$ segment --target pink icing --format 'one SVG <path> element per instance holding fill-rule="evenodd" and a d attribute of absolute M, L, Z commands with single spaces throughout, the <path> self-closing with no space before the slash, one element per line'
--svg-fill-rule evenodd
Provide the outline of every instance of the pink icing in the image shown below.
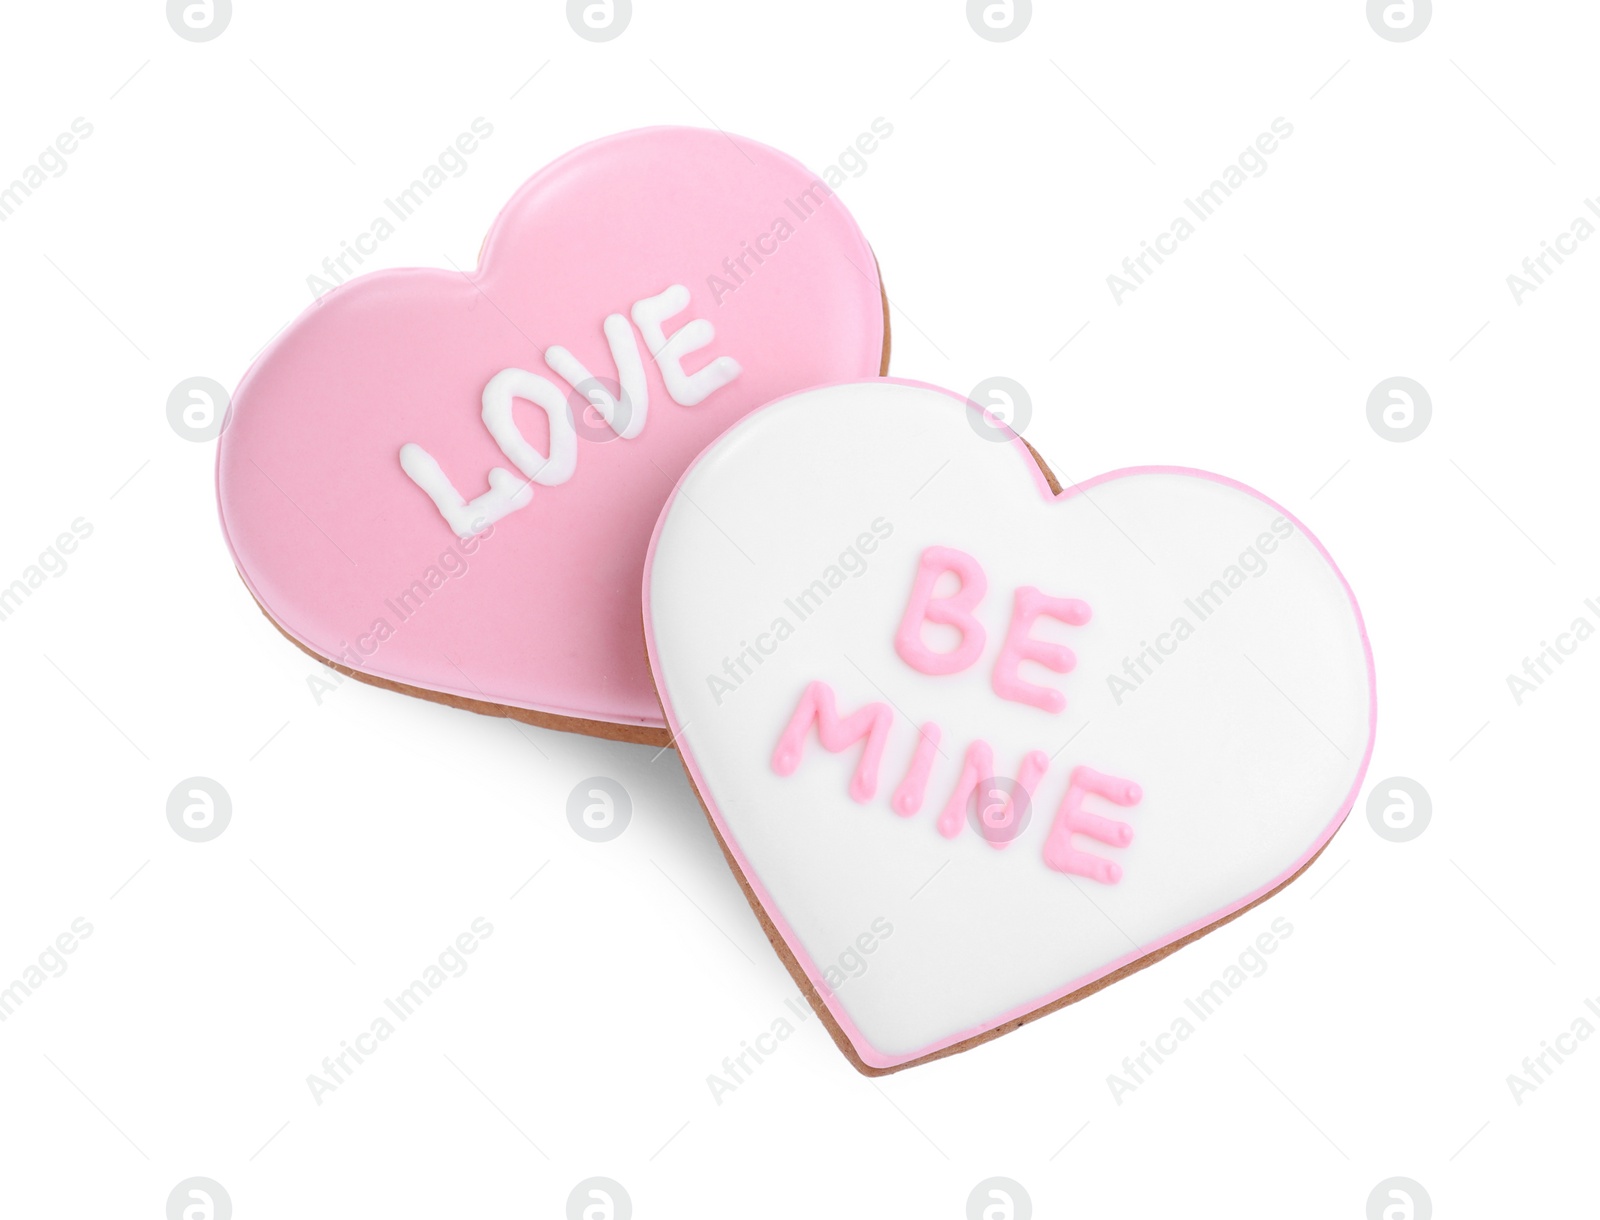
<path fill-rule="evenodd" d="M 1031 750 L 1025 756 L 1018 772 L 1016 784 L 1025 793 L 1031 807 L 1039 784 L 1048 769 L 1050 758 L 1040 750 Z M 1019 832 L 1014 831 L 999 837 L 989 837 L 988 840 L 993 848 L 1002 849 L 1010 844 Z M 1010 812 L 1013 802 L 1008 800 L 1006 812 Z"/>
<path fill-rule="evenodd" d="M 850 785 L 850 794 L 859 804 L 869 801 L 876 792 L 880 762 L 893 721 L 893 713 L 885 703 L 869 703 L 846 717 L 838 717 L 834 692 L 826 683 L 818 681 L 810 684 L 803 692 L 793 715 L 781 736 L 772 758 L 772 769 L 781 776 L 791 776 L 798 767 L 811 725 L 816 724 L 818 738 L 828 751 L 838 753 L 865 738 L 865 746 Z"/>
<path fill-rule="evenodd" d="M 950 675 L 970 667 L 981 655 L 986 642 L 986 631 L 971 613 L 987 591 L 987 578 L 976 558 L 955 548 L 931 545 L 922 552 L 906 611 L 895 635 L 895 649 L 907 664 L 928 675 Z M 924 621 L 950 626 L 961 632 L 961 642 L 947 654 L 932 650 L 921 638 Z M 961 582 L 955 593 L 936 599 L 932 593 L 940 577 L 953 572 Z"/>
<path fill-rule="evenodd" d="M 1041 614 L 1075 626 L 1085 625 L 1093 614 L 1087 603 L 1077 599 L 1049 597 L 1030 585 L 1015 590 L 1013 615 L 992 674 L 992 687 L 1001 698 L 1034 705 L 1052 713 L 1060 713 L 1066 708 L 1066 699 L 1059 691 L 1025 681 L 1019 675 L 1021 661 L 1033 661 L 1062 674 L 1070 672 L 1076 664 L 1075 653 L 1065 646 L 1033 639 L 1028 632 Z"/>
<path fill-rule="evenodd" d="M 892 807 L 899 816 L 906 817 L 912 816 L 921 809 L 928 779 L 943 731 L 936 723 L 930 722 L 921 727 L 915 753 L 904 779 L 894 792 L 891 802 Z"/>
<path fill-rule="evenodd" d="M 979 782 L 993 776 L 993 756 L 991 747 L 983 740 L 974 740 L 968 745 L 956 784 L 937 821 L 938 832 L 946 838 L 953 838 L 958 835 L 965 821 L 966 806 Z"/>
<path fill-rule="evenodd" d="M 1078 766 L 1072 771 L 1069 783 L 1044 847 L 1044 860 L 1050 867 L 1064 873 L 1083 875 L 1106 884 L 1117 884 L 1123 875 L 1121 865 L 1072 847 L 1072 835 L 1081 834 L 1111 846 L 1126 847 L 1133 839 L 1133 829 L 1126 823 L 1096 815 L 1083 809 L 1084 796 L 1094 794 L 1123 807 L 1137 805 L 1143 797 L 1140 787 L 1132 781 L 1100 773 L 1086 766 Z"/>
<path fill-rule="evenodd" d="M 714 131 L 657 127 L 616 135 L 574 150 L 534 175 L 515 195 L 491 228 L 478 270 L 386 270 L 359 277 L 324 295 L 271 343 L 239 384 L 217 454 L 217 487 L 223 532 L 247 587 L 280 627 L 309 650 L 372 676 L 463 698 L 612 723 L 660 728 L 663 722 L 640 636 L 638 593 L 651 527 L 677 477 L 705 445 L 757 405 L 812 384 L 877 376 L 884 346 L 883 307 L 873 254 L 843 205 L 798 162 L 762 144 Z M 604 321 L 677 283 L 688 288 L 689 303 L 665 325 L 669 337 L 698 319 L 715 329 L 710 345 L 686 354 L 681 365 L 692 376 L 721 356 L 738 361 L 739 376 L 692 406 L 679 405 L 641 339 L 649 412 L 639 436 L 621 441 L 604 424 L 581 427 L 574 473 L 559 485 L 533 487 L 532 501 L 503 517 L 471 558 L 436 506 L 400 466 L 401 446 L 416 442 L 468 501 L 490 490 L 489 471 L 503 468 L 507 496 L 526 483 L 482 423 L 480 399 L 497 373 L 519 368 L 570 391 L 543 354 L 558 346 L 602 380 L 618 373 Z M 708 282 L 752 235 L 769 231 L 780 214 L 794 234 L 731 291 Z M 532 446 L 549 453 L 545 414 L 519 401 L 516 422 Z M 408 593 L 419 604 L 402 619 L 389 606 Z"/>
<path fill-rule="evenodd" d="M 993 751 L 985 741 L 975 740 L 969 744 L 957 782 L 937 821 L 937 829 L 945 838 L 953 838 L 959 833 L 965 820 L 967 806 L 980 782 L 995 779 Z M 1025 755 L 1017 776 L 1016 787 L 1024 792 L 1031 803 L 1039 783 L 1049 766 L 1049 758 L 1042 751 L 1032 750 Z M 1009 827 L 1010 819 L 1015 816 L 1014 801 L 1009 794 L 998 805 L 987 804 L 991 793 L 978 792 L 980 815 L 997 833 Z M 991 847 L 1002 849 L 1015 839 L 1015 834 L 984 835 Z"/>

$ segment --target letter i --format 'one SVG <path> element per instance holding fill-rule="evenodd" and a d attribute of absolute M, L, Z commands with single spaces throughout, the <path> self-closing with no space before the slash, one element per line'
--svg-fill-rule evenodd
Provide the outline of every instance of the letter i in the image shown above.
<path fill-rule="evenodd" d="M 941 727 L 931 721 L 921 727 L 915 753 L 905 777 L 895 791 L 891 799 L 892 808 L 900 817 L 909 817 L 918 812 L 923 804 L 927 782 L 942 733 Z"/>

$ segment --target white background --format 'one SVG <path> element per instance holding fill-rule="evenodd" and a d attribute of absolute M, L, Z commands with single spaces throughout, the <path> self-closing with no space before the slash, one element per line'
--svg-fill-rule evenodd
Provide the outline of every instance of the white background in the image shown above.
<path fill-rule="evenodd" d="M 1595 1141 L 1596 1038 L 1517 1104 L 1505 1079 L 1600 997 L 1595 941 L 1594 694 L 1600 643 L 1592 640 L 1518 707 L 1505 678 L 1600 595 L 1590 470 L 1597 435 L 1592 348 L 1600 243 L 1588 243 L 1519 306 L 1505 281 L 1597 191 L 1593 5 L 1450 3 L 1408 44 L 1380 39 L 1359 3 L 1048 4 L 1013 42 L 981 40 L 953 2 L 637 3 L 629 28 L 605 45 L 579 39 L 559 4 L 239 2 L 227 31 L 204 45 L 179 39 L 153 2 L 9 6 L 0 52 L 0 183 L 9 182 L 80 115 L 95 132 L 0 228 L 5 408 L 0 585 L 19 577 L 76 517 L 94 533 L 1 627 L 8 787 L 0 849 L 0 987 L 81 916 L 95 931 L 0 1027 L 0 1189 L 15 1214 L 159 1217 L 179 1180 L 202 1174 L 225 1185 L 237 1216 L 561 1216 L 579 1179 L 616 1178 L 641 1216 L 963 1215 L 971 1188 L 994 1174 L 1022 1183 L 1037 1214 L 1361 1217 L 1378 1181 L 1401 1174 L 1423 1184 L 1439 1217 L 1570 1213 Z M 215 520 L 211 446 L 178 437 L 164 415 L 168 391 L 191 375 L 234 385 L 257 350 L 311 299 L 306 280 L 479 115 L 496 133 L 368 265 L 471 265 L 493 215 L 531 171 L 584 140 L 639 125 L 715 123 L 826 166 L 880 115 L 895 131 L 841 193 L 875 246 L 895 308 L 893 373 L 966 390 L 993 374 L 1023 383 L 1035 404 L 1026 436 L 1068 476 L 1158 461 L 1222 470 L 1282 501 L 1324 539 L 1361 598 L 1378 659 L 1380 715 L 1371 779 L 1409 775 L 1432 794 L 1433 823 L 1412 843 L 1385 842 L 1358 808 L 1311 872 L 1264 908 L 1105 992 L 976 1051 L 875 1082 L 855 1074 L 814 1018 L 719 1106 L 705 1078 L 782 1013 L 794 990 L 727 870 L 673 753 L 537 731 L 346 683 L 317 703 L 306 682 L 316 668 L 263 620 L 233 571 Z M 479 915 L 495 927 L 470 964 L 319 1106 L 305 1081 Z M 1192 1040 L 1119 1105 L 1105 1081 L 1280 915 L 1295 934 Z M 1116 304 L 1105 279 L 1282 115 L 1295 134 L 1141 289 Z M 233 822 L 210 844 L 187 843 L 166 824 L 167 793 L 191 775 L 212 776 L 232 794 Z M 568 793 L 589 776 L 615 777 L 632 794 L 632 825 L 610 844 L 579 839 L 564 816 Z M 1427 386 L 1435 415 L 1420 439 L 1392 444 L 1367 424 L 1368 391 L 1395 374 Z"/>

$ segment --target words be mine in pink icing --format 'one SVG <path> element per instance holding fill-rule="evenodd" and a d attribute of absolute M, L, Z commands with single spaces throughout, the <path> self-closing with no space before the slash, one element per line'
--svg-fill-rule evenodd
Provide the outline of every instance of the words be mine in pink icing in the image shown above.
<path fill-rule="evenodd" d="M 564 155 L 523 185 L 493 225 L 477 271 L 378 271 L 331 290 L 269 344 L 238 387 L 218 452 L 218 496 L 223 529 L 245 583 L 274 622 L 311 652 L 378 679 L 477 702 L 664 733 L 641 637 L 637 595 L 652 524 L 678 476 L 708 442 L 757 405 L 815 383 L 879 375 L 886 342 L 882 300 L 873 252 L 831 188 L 789 157 L 754 142 L 713 131 L 661 128 L 616 135 Z M 782 217 L 785 239 L 758 258 L 748 244 Z M 738 292 L 716 291 L 730 264 L 739 268 Z"/>
<path fill-rule="evenodd" d="M 907 605 L 894 636 L 895 651 L 918 672 L 938 676 L 956 674 L 978 662 L 988 635 L 975 613 L 989 586 L 978 559 L 954 547 L 930 546 L 921 554 Z M 876 793 L 880 765 L 895 718 L 887 703 L 872 702 L 843 717 L 838 713 L 835 694 L 827 683 L 813 680 L 804 690 L 771 758 L 774 772 L 787 777 L 798 769 L 805 741 L 813 725 L 824 748 L 836 754 L 863 742 L 860 760 L 849 787 L 852 798 L 866 804 Z M 1076 662 L 1070 648 L 1032 638 L 1030 630 L 1041 615 L 1078 627 L 1090 622 L 1092 609 L 1080 599 L 1047 596 L 1029 585 L 1014 591 L 1012 616 L 991 677 L 992 688 L 1002 698 L 1032 705 L 1055 715 L 1065 710 L 1067 701 L 1061 691 L 1025 681 L 1019 674 L 1021 661 L 1033 661 L 1065 675 Z M 1123 806 L 1137 805 L 1143 796 L 1139 785 L 1080 765 L 1073 771 L 1044 846 L 1043 859 L 1050 868 L 1116 885 L 1123 869 L 1114 862 L 1073 847 L 1072 835 L 1080 834 L 1111 846 L 1126 847 L 1132 842 L 1132 827 L 1083 809 L 1084 798 L 1090 794 Z M 1017 794 L 1031 804 L 1051 761 L 1041 749 L 1029 750 L 1021 760 L 1014 785 L 983 791 L 996 780 L 994 751 L 987 741 L 975 740 L 968 745 L 954 785 L 935 825 L 946 839 L 958 836 L 974 800 L 985 840 L 999 850 L 1009 845 L 1023 829 Z M 920 811 L 943 729 L 931 722 L 924 725 L 906 775 L 891 797 L 891 808 L 904 818 Z M 923 623 L 937 623 L 959 632 L 959 644 L 945 652 L 933 650 L 923 638 Z M 934 591 L 942 577 L 953 574 L 960 582 L 953 592 L 936 598 Z"/>

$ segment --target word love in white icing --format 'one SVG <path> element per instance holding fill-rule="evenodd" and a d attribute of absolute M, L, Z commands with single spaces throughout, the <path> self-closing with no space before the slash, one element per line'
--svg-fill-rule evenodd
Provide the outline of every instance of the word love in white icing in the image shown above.
<path fill-rule="evenodd" d="M 927 675 L 950 675 L 971 667 L 982 656 L 988 636 L 973 613 L 987 591 L 987 578 L 974 556 L 950 547 L 928 547 L 922 555 L 905 612 L 895 635 L 896 652 L 907 664 Z M 861 756 L 848 790 L 857 803 L 868 803 L 877 793 L 880 769 L 895 717 L 888 703 L 873 702 L 840 716 L 832 687 L 816 680 L 807 686 L 772 755 L 772 769 L 783 777 L 795 773 L 813 725 L 822 747 L 837 754 L 861 742 Z M 1132 781 L 1080 766 L 1073 768 L 1043 848 L 1043 860 L 1052 869 L 1114 885 L 1123 877 L 1120 864 L 1074 847 L 1074 835 L 1082 835 L 1109 846 L 1127 847 L 1134 837 L 1131 825 L 1084 810 L 1085 797 L 1093 795 L 1125 808 L 1139 804 L 1143 793 Z M 1050 757 L 1037 748 L 1024 754 L 1015 782 L 994 780 L 994 749 L 980 738 L 968 744 L 956 782 L 936 821 L 943 837 L 956 838 L 966 821 L 966 809 L 976 796 L 983 836 L 996 850 L 1007 847 L 1021 830 L 1020 796 L 1031 804 L 1049 767 Z M 1079 626 L 1091 620 L 1091 607 L 1078 599 L 1051 597 L 1028 585 L 1014 591 L 1012 618 L 991 674 L 991 687 L 999 697 L 1058 713 L 1067 705 L 1059 691 L 1022 681 L 1018 672 L 1021 660 L 1032 660 L 1061 674 L 1071 671 L 1077 659 L 1069 648 L 1033 638 L 1029 632 L 1040 616 Z M 920 812 L 943 731 L 938 723 L 921 724 L 912 759 L 889 801 L 895 813 L 906 818 Z M 961 641 L 947 653 L 930 649 L 921 638 L 926 621 L 956 628 Z M 944 597 L 932 596 L 937 582 L 950 573 L 961 581 L 956 591 Z"/>
<path fill-rule="evenodd" d="M 577 434 L 568 395 L 548 379 L 518 368 L 507 368 L 492 378 L 482 393 L 482 416 L 485 427 L 523 478 L 500 466 L 488 471 L 489 491 L 469 501 L 459 492 L 433 456 L 415 442 L 403 445 L 399 457 L 404 472 L 428 494 L 456 535 L 467 539 L 533 501 L 533 484 L 556 486 L 571 478 L 577 463 Z M 694 317 L 668 336 L 663 325 L 687 307 L 690 293 L 684 285 L 672 285 L 660 294 L 637 301 L 632 308 L 632 325 L 620 312 L 608 316 L 602 324 L 616 369 L 620 397 L 603 384 L 566 348 L 551 345 L 543 354 L 550 369 L 586 396 L 608 426 L 624 441 L 637 437 L 644 427 L 648 412 L 648 389 L 634 326 L 644 338 L 671 398 L 681 406 L 695 406 L 739 376 L 742 368 L 732 357 L 718 356 L 692 375 L 683 369 L 683 358 L 711 344 L 715 330 L 709 321 Z M 541 453 L 517 428 L 513 404 L 520 398 L 543 410 L 548 420 L 549 453 Z"/>

